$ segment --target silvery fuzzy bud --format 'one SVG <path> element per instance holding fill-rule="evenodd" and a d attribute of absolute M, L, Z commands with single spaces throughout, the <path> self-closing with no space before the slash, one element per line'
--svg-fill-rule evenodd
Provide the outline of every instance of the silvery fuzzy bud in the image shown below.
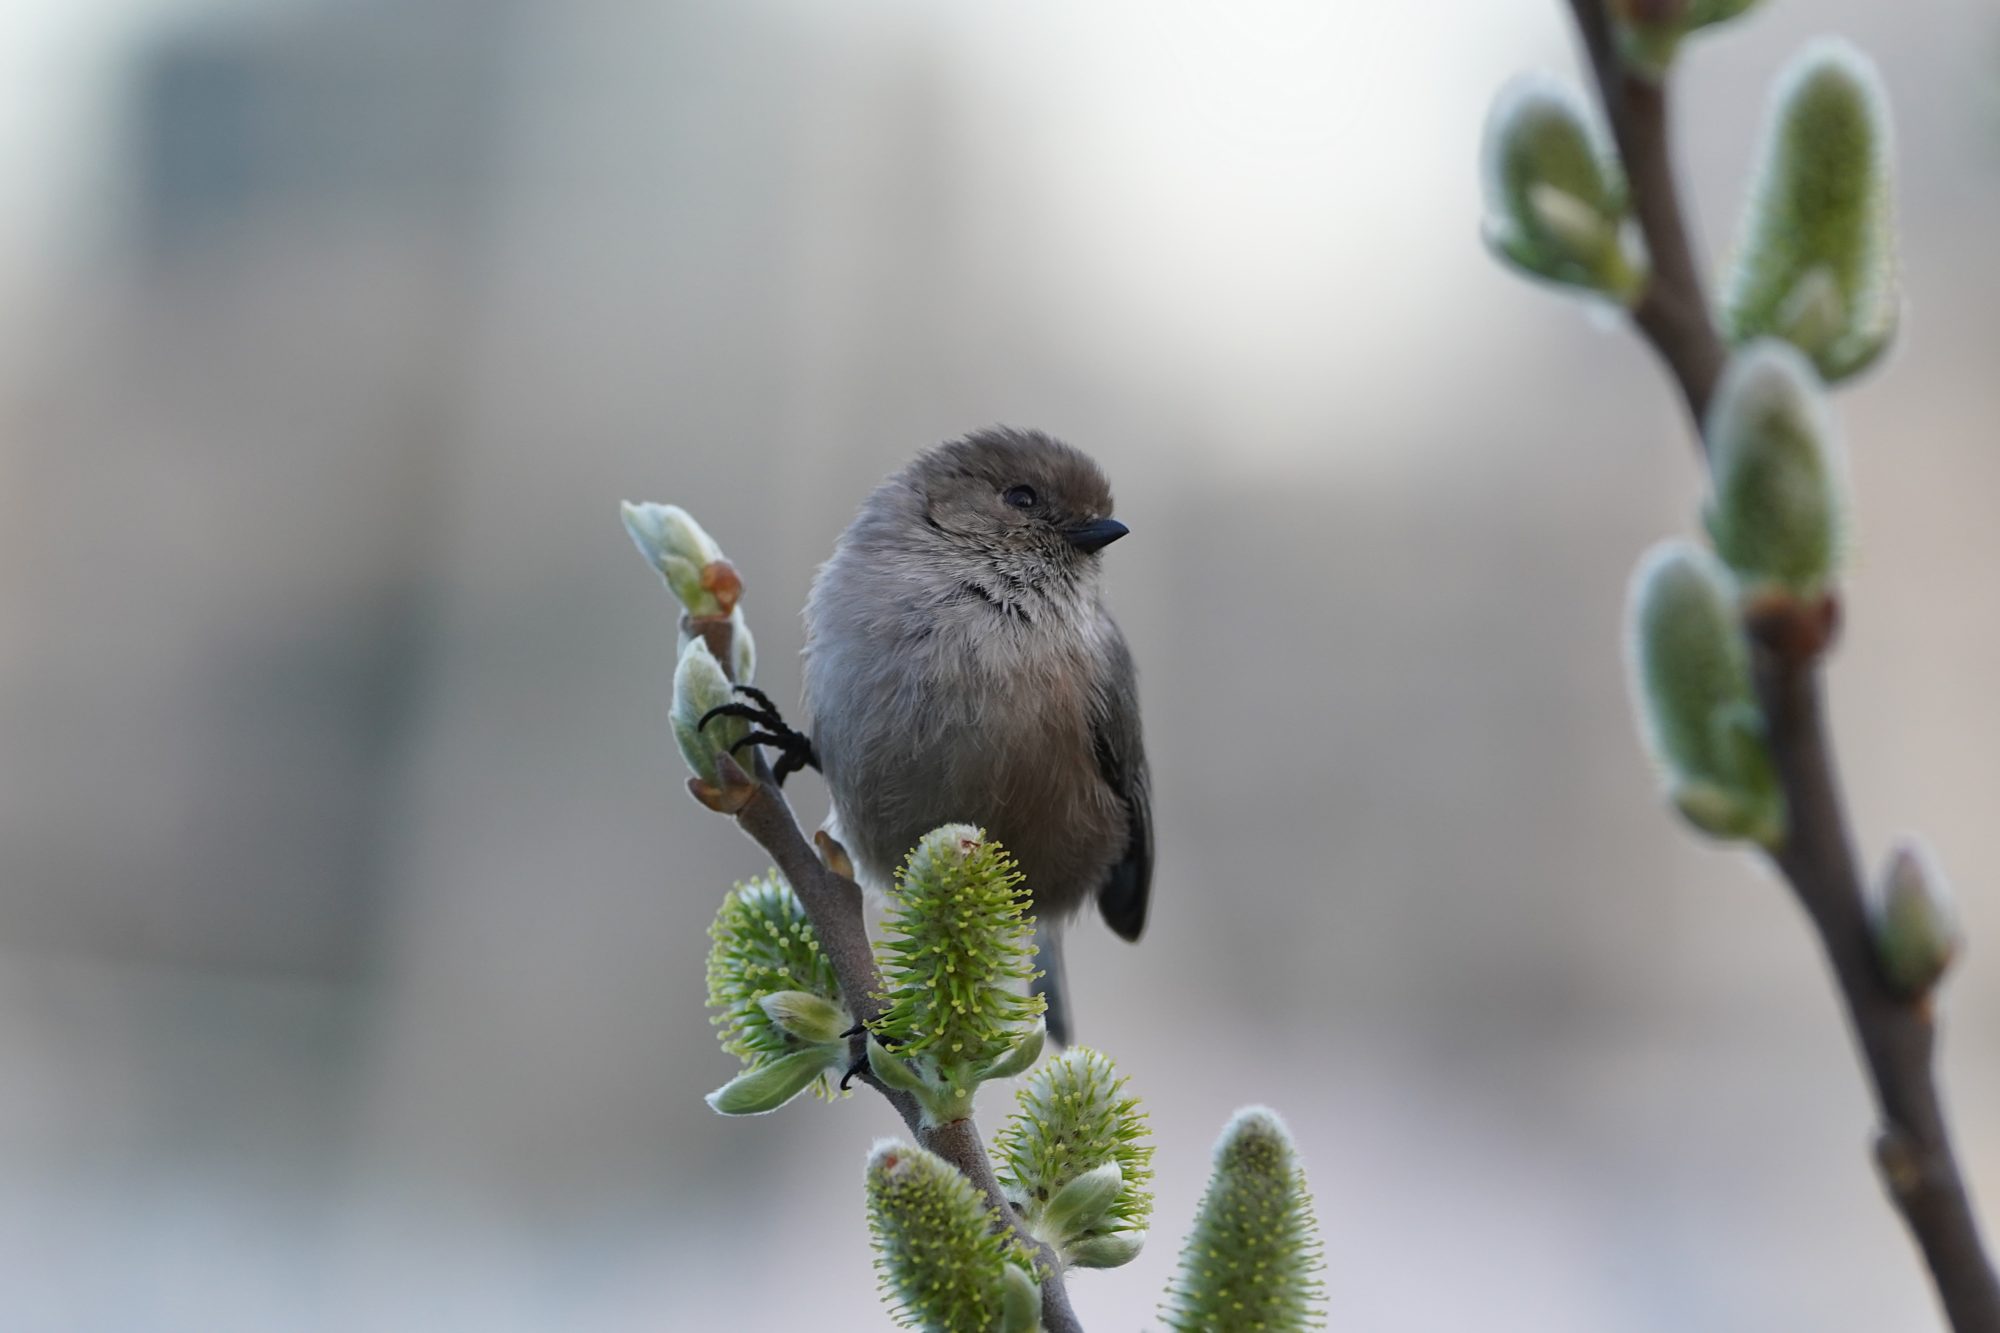
<path fill-rule="evenodd" d="M 1123 1182 L 1122 1170 L 1114 1159 L 1069 1180 L 1048 1202 L 1041 1216 L 1051 1235 L 1079 1235 L 1099 1226 L 1121 1193 Z"/>
<path fill-rule="evenodd" d="M 1929 994 L 1948 969 L 1960 948 L 1960 934 L 1947 882 L 1926 847 L 1912 838 L 1897 844 L 1871 903 L 1871 925 L 1879 964 L 1890 985 L 1906 998 L 1917 999 Z"/>
<path fill-rule="evenodd" d="M 1041 1315 L 1042 1296 L 1040 1286 L 1030 1269 L 1017 1262 L 1010 1262 L 1002 1268 L 1002 1307 L 999 1333 L 1041 1333 L 1043 1326 Z"/>
<path fill-rule="evenodd" d="M 929 1093 L 932 1089 L 922 1070 L 910 1061 L 886 1047 L 871 1034 L 866 1042 L 865 1051 L 871 1070 L 883 1085 L 891 1089 L 918 1094 Z"/>
<path fill-rule="evenodd" d="M 841 1042 L 853 1022 L 845 1008 L 820 995 L 798 990 L 781 990 L 765 994 L 758 1001 L 759 1006 L 774 1025 L 792 1038 L 808 1044 L 828 1045 Z"/>
<path fill-rule="evenodd" d="M 1148 1235 L 1144 1230 L 1138 1230 L 1094 1235 L 1073 1242 L 1063 1251 L 1071 1267 L 1105 1269 L 1123 1266 L 1139 1256 Z"/>
<path fill-rule="evenodd" d="M 1496 98 L 1487 122 L 1484 151 L 1487 204 L 1486 240 L 1497 255 L 1534 277 L 1598 291 L 1625 305 L 1636 301 L 1645 286 L 1645 264 L 1630 252 L 1627 194 L 1615 163 L 1591 128 L 1587 106 L 1570 86 L 1545 76 L 1524 76 L 1507 85 Z"/>
<path fill-rule="evenodd" d="M 718 545 L 686 511 L 674 505 L 622 502 L 621 511 L 625 527 L 643 555 L 651 562 L 692 618 L 715 618 L 730 615 L 741 592 L 740 581 Z"/>
<path fill-rule="evenodd" d="M 1708 552 L 1678 538 L 1657 545 L 1642 559 L 1627 596 L 1632 689 L 1646 746 L 1659 768 L 1670 798 L 1688 822 L 1717 838 L 1750 840 L 1776 847 L 1786 831 L 1784 799 L 1764 739 L 1764 723 L 1753 694 L 1748 645 L 1738 616 L 1736 591 L 1728 571 Z"/>
<path fill-rule="evenodd" d="M 720 1114 L 734 1116 L 766 1114 L 786 1104 L 821 1078 L 829 1068 L 827 1058 L 820 1048 L 805 1048 L 748 1068 L 721 1088 L 707 1095 L 708 1105 Z"/>
<path fill-rule="evenodd" d="M 1845 548 L 1847 497 L 1844 463 L 1826 393 L 1809 361 L 1791 344 L 1763 338 L 1733 356 L 1717 385 L 1705 425 L 1714 491 L 1705 519 L 1719 555 L 1735 574 L 1748 600 L 1776 590 L 1800 599 L 1818 597 L 1836 577 Z"/>
<path fill-rule="evenodd" d="M 690 640 L 681 657 L 675 676 L 671 721 L 677 743 L 688 767 L 700 780 L 718 787 L 722 784 L 717 761 L 750 732 L 747 720 L 724 715 L 712 718 L 704 728 L 700 722 L 713 708 L 737 702 L 729 681 L 703 639 Z"/>
<path fill-rule="evenodd" d="M 1872 62 L 1858 49 L 1839 39 L 1822 39 L 1800 53 L 1781 80 L 1765 137 L 1761 161 L 1722 302 L 1723 329 L 1733 343 L 1774 335 L 1801 348 L 1829 384 L 1851 376 L 1873 362 L 1891 341 L 1901 311 L 1891 199 L 1891 132 L 1887 101 Z"/>
<path fill-rule="evenodd" d="M 1222 1329 L 1292 1330 L 1321 1326 L 1325 1295 L 1318 1275 L 1325 1265 L 1310 1196 L 1295 1148 L 1282 1122 L 1269 1109 L 1254 1107 L 1237 1112 L 1216 1147 L 1214 1171 L 1160 1314 L 1168 1327 L 1180 1333 L 1208 1333 Z"/>

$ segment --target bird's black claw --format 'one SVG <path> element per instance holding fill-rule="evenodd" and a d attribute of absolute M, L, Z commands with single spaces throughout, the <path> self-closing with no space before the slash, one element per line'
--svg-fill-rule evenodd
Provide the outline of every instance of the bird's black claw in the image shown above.
<path fill-rule="evenodd" d="M 845 1072 L 838 1085 L 840 1091 L 844 1092 L 849 1090 L 851 1082 L 868 1069 L 868 1061 L 865 1054 L 853 1061 Z"/>
<path fill-rule="evenodd" d="M 765 715 L 763 711 L 741 703 L 727 703 L 710 709 L 698 720 L 697 729 L 702 731 L 716 717 L 732 717 L 760 723 L 765 722 Z"/>
<path fill-rule="evenodd" d="M 819 760 L 810 738 L 789 726 L 767 694 L 752 686 L 738 684 L 732 688 L 751 699 L 755 705 L 734 702 L 717 706 L 707 711 L 698 722 L 698 729 L 704 728 L 714 717 L 723 716 L 742 719 L 754 723 L 758 727 L 731 747 L 732 753 L 748 745 L 763 745 L 779 751 L 779 757 L 773 769 L 773 780 L 781 787 L 790 774 L 806 767 L 819 768 Z"/>
<path fill-rule="evenodd" d="M 816 753 L 808 743 L 803 750 L 786 749 L 781 755 L 773 770 L 774 781 L 782 788 L 786 778 L 792 773 L 810 766 L 817 771 L 819 767 Z"/>
<path fill-rule="evenodd" d="M 776 733 L 760 730 L 753 730 L 730 747 L 730 752 L 734 754 L 751 745 L 769 745 L 782 750 L 788 750 L 786 737 Z"/>
<path fill-rule="evenodd" d="M 779 710 L 769 696 L 759 688 L 745 684 L 735 684 L 732 688 L 736 692 L 752 699 L 762 713 L 777 725 L 783 725 L 779 719 Z"/>

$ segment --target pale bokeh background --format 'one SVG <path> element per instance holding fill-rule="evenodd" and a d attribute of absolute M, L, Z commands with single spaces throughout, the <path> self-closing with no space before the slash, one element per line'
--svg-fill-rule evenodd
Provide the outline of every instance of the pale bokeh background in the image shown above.
<path fill-rule="evenodd" d="M 872 1097 L 724 1123 L 699 1098 L 729 1074 L 701 1008 L 703 930 L 724 885 L 761 867 L 758 851 L 686 799 L 667 729 L 671 607 L 617 525 L 618 498 L 676 499 L 706 519 L 744 569 L 768 687 L 796 697 L 797 609 L 814 566 L 872 482 L 922 444 L 994 420 L 1050 428 L 1103 460 L 1135 535 L 1108 554 L 1112 597 L 1139 656 L 1158 794 L 1158 910 L 1141 949 L 1084 928 L 1072 952 L 1083 1032 L 1114 1055 L 1152 1108 L 1161 1165 L 1156 1241 L 1133 1267 L 1074 1284 L 1093 1331 L 1147 1327 L 1227 1112 L 1267 1100 L 1296 1127 L 1321 1201 L 1334 1327 L 1359 1331 L 1932 1329 L 1929 1289 L 1866 1164 L 1867 1100 L 1807 933 L 1779 886 L 1748 858 L 1696 843 L 1662 812 L 1631 734 L 1618 643 L 1624 580 L 1645 544 L 1691 526 L 1697 482 L 1677 405 L 1637 343 L 1494 268 L 1477 245 L 1477 142 L 1489 94 L 1518 67 L 1574 68 L 1555 0 L 1377 4 L 517 0 L 11 0 L 0 17 L 0 1326 L 14 1331 L 881 1329 L 861 1217 L 860 1161 L 891 1118 Z M 2000 1218 L 2000 534 L 2000 261 L 2000 13 L 1982 1 L 1779 0 L 1688 58 L 1681 145 L 1709 255 L 1725 248 L 1769 78 L 1809 34 L 1843 30 L 1878 55 L 1897 106 L 1910 320 L 1895 359 L 1839 400 L 1852 438 L 1861 540 L 1833 699 L 1867 857 L 1919 827 L 1955 874 L 1973 947 L 1949 994 L 1946 1073 L 1965 1160 L 1989 1218 Z"/>

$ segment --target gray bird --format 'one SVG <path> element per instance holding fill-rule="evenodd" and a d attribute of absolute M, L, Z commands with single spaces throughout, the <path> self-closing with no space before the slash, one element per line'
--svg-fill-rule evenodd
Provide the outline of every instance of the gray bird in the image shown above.
<path fill-rule="evenodd" d="M 1091 900 L 1117 935 L 1137 941 L 1146 923 L 1153 855 L 1149 787 L 1131 653 L 1100 597 L 1101 550 L 1129 530 L 1113 518 L 1108 480 L 1087 455 L 1040 432 L 995 428 L 929 449 L 890 477 L 867 498 L 815 579 L 805 611 L 804 691 L 813 745 L 833 800 L 832 826 L 867 886 L 887 890 L 907 853 L 930 829 L 956 821 L 981 826 L 1016 857 L 1034 900 L 1049 1033 L 1069 1042 L 1059 927 Z"/>

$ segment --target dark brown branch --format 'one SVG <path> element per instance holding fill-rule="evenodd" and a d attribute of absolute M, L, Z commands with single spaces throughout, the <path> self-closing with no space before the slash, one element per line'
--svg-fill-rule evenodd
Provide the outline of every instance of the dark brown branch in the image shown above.
<path fill-rule="evenodd" d="M 1681 206 L 1670 151 L 1666 84 L 1630 74 L 1619 59 L 1602 0 L 1571 0 L 1631 194 L 1633 208 L 1650 260 L 1650 281 L 1630 317 L 1664 361 L 1694 417 L 1697 438 L 1727 354 L 1712 319 Z"/>
<path fill-rule="evenodd" d="M 860 886 L 829 868 L 806 838 L 761 752 L 754 766 L 755 791 L 734 815 L 740 828 L 766 851 L 799 898 L 835 972 L 843 999 L 856 1018 L 866 1022 L 879 1017 L 884 986 L 865 924 Z M 1056 1253 L 1030 1236 L 1002 1191 L 974 1121 L 970 1118 L 929 1127 L 913 1095 L 883 1085 L 865 1063 L 865 1034 L 851 1039 L 851 1059 L 861 1062 L 857 1077 L 888 1099 L 919 1144 L 951 1164 L 976 1185 L 1025 1243 L 1039 1253 L 1042 1267 L 1042 1317 L 1045 1333 L 1083 1333 L 1067 1294 L 1064 1269 Z M 729 621 L 705 621 L 699 628 L 719 663 L 731 663 Z"/>
<path fill-rule="evenodd" d="M 1958 1333 L 2000 1333 L 2000 1287 L 1953 1151 L 1933 1069 L 1936 1029 L 1930 1000 L 1901 998 L 1886 985 L 1876 966 L 1863 889 L 1823 712 L 1819 663 L 1833 636 L 1836 602 L 1816 607 L 1783 607 L 1753 615 L 1750 628 L 1757 655 L 1757 688 L 1788 809 L 1788 837 L 1772 858 L 1813 923 L 1846 1008 L 1882 1120 L 1876 1154 L 1886 1187 L 1926 1260 L 1951 1327 Z M 1727 355 L 1693 259 L 1670 158 L 1665 86 L 1627 73 L 1619 61 L 1602 0 L 1570 0 L 1631 187 L 1633 207 L 1652 259 L 1652 279 L 1632 319 L 1667 366 L 1700 427 Z"/>
<path fill-rule="evenodd" d="M 1796 650 L 1802 638 L 1767 620 L 1757 623 L 1759 691 L 1770 730 L 1770 743 L 1789 805 L 1790 836 L 1774 858 L 1812 920 L 1845 1000 L 1850 1023 L 1867 1064 L 1883 1124 L 1876 1151 L 1884 1182 L 1913 1233 L 1929 1266 L 1952 1327 L 1962 1333 L 2000 1329 L 2000 1287 L 1983 1249 L 1977 1220 L 1955 1158 L 1932 1070 L 1936 1032 L 1931 1004 L 1898 996 L 1886 985 L 1876 965 L 1860 872 L 1847 831 L 1835 763 L 1822 714 L 1822 695 L 1816 656 Z"/>

